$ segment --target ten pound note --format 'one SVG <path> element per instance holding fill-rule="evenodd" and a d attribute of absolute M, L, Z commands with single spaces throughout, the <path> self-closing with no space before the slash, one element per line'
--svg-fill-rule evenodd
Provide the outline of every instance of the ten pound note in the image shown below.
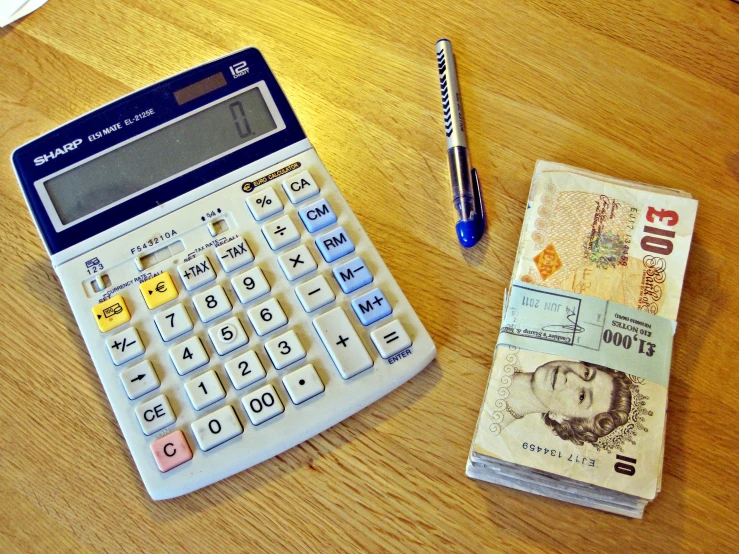
<path fill-rule="evenodd" d="M 511 283 L 490 376 L 467 467 L 468 476 L 567 501 L 640 518 L 646 503 L 660 491 L 672 340 L 697 206 L 687 193 L 624 181 L 541 160 L 536 166 Z"/>

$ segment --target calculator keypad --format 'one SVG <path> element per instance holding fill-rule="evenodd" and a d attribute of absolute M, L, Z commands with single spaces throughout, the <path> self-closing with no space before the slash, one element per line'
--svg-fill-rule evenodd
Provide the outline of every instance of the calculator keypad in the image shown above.
<path fill-rule="evenodd" d="M 129 321 L 131 317 L 125 302 L 121 295 L 116 295 L 108 300 L 93 306 L 92 311 L 99 328 L 101 332 L 105 333 Z"/>
<path fill-rule="evenodd" d="M 259 336 L 263 336 L 272 331 L 286 324 L 288 319 L 276 298 L 272 298 L 264 302 L 247 311 L 248 318 Z"/>
<path fill-rule="evenodd" d="M 211 370 L 185 383 L 184 387 L 193 406 L 196 410 L 200 410 L 224 398 L 226 394 L 216 373 Z"/>
<path fill-rule="evenodd" d="M 354 251 L 355 248 L 353 243 L 346 232 L 343 227 L 339 227 L 334 230 L 321 236 L 316 239 L 316 244 L 326 262 L 330 263 Z"/>
<path fill-rule="evenodd" d="M 180 375 L 184 375 L 208 363 L 209 357 L 202 344 L 200 338 L 194 336 L 169 350 L 170 357 L 177 371 Z"/>
<path fill-rule="evenodd" d="M 261 221 L 273 215 L 282 211 L 284 207 L 278 195 L 272 187 L 265 187 L 263 190 L 260 186 L 259 192 L 253 194 L 247 198 L 246 202 L 252 214 L 256 221 Z"/>
<path fill-rule="evenodd" d="M 316 396 L 324 391 L 325 387 L 312 364 L 309 364 L 285 376 L 282 380 L 292 402 L 297 405 L 302 403 Z"/>
<path fill-rule="evenodd" d="M 268 281 L 259 267 L 256 267 L 232 279 L 231 283 L 241 303 L 248 303 L 268 293 L 271 289 Z"/>
<path fill-rule="evenodd" d="M 292 330 L 265 343 L 265 348 L 272 362 L 276 369 L 282 369 L 306 356 L 306 352 L 296 333 Z"/>
<path fill-rule="evenodd" d="M 193 302 L 200 318 L 204 322 L 210 321 L 224 314 L 229 312 L 232 308 L 230 301 L 222 286 L 215 286 L 193 297 Z"/>
<path fill-rule="evenodd" d="M 306 245 L 302 245 L 294 249 L 279 256 L 278 261 L 287 279 L 291 281 L 295 280 L 317 269 L 317 263 L 308 249 Z"/>
<path fill-rule="evenodd" d="M 114 365 L 123 366 L 119 377 L 145 435 L 155 434 L 177 422 L 177 416 L 161 388 L 173 366 L 185 391 L 183 415 L 198 412 L 196 421 L 187 421 L 200 451 L 208 451 L 244 433 L 244 412 L 252 426 L 265 425 L 280 414 L 308 402 L 320 402 L 336 371 L 345 381 L 373 367 L 377 352 L 386 359 L 410 347 L 411 339 L 397 319 L 369 333 L 376 350 L 371 356 L 349 317 L 355 317 L 366 327 L 392 314 L 392 307 L 379 286 L 332 307 L 337 300 L 336 285 L 348 296 L 374 281 L 373 273 L 362 257 L 354 255 L 355 246 L 345 227 L 335 225 L 339 219 L 328 200 L 319 196 L 320 189 L 307 170 L 281 183 L 292 205 L 304 203 L 287 213 L 276 187 L 261 187 L 245 200 L 256 223 L 253 235 L 224 233 L 238 230 L 226 225 L 214 247 L 176 266 L 177 273 L 164 271 L 138 286 L 163 342 L 167 344 L 172 367 L 142 359 L 126 367 L 127 363 L 145 353 L 145 347 L 134 325 L 104 339 Z M 195 454 L 184 430 L 177 430 L 153 441 L 149 446 L 159 471 L 167 472 L 192 459 Z M 132 319 L 122 295 L 95 306 L 93 312 L 103 333 Z M 274 257 L 296 296 L 285 304 L 284 281 L 275 284 L 280 294 L 272 296 L 271 279 L 283 279 L 263 256 Z M 333 363 L 324 367 L 300 339 L 315 341 L 315 332 Z M 229 386 L 239 392 L 240 401 L 217 405 L 228 397 Z M 304 311 L 293 315 L 290 311 L 296 297 Z M 268 381 L 269 364 L 280 373 L 276 380 Z M 232 292 L 244 306 L 233 313 Z M 326 271 L 318 265 L 340 261 Z M 179 275 L 187 294 L 172 277 Z M 258 259 L 262 267 L 248 265 Z M 307 230 L 309 239 L 299 242 Z M 304 324 L 306 316 L 314 329 Z M 135 325 L 145 329 L 138 318 Z M 256 346 L 246 349 L 252 339 Z"/>
<path fill-rule="evenodd" d="M 178 304 L 166 310 L 159 313 L 154 317 L 154 321 L 161 336 L 164 341 L 170 341 L 188 332 L 193 329 L 193 324 L 188 313 L 183 304 Z"/>
<path fill-rule="evenodd" d="M 250 385 L 266 377 L 266 372 L 258 356 L 252 349 L 242 354 L 225 363 L 225 367 L 234 388 L 238 390 Z"/>
<path fill-rule="evenodd" d="M 226 272 L 231 272 L 253 261 L 254 256 L 243 237 L 238 237 L 233 240 L 222 245 L 215 249 L 216 255 L 221 265 Z"/>
<path fill-rule="evenodd" d="M 242 403 L 252 424 L 256 426 L 284 412 L 284 407 L 280 399 L 272 385 L 266 385 L 243 397 Z"/>
<path fill-rule="evenodd" d="M 277 250 L 300 239 L 300 233 L 288 214 L 265 225 L 262 230 L 264 236 L 272 250 Z"/>
<path fill-rule="evenodd" d="M 120 365 L 144 353 L 145 349 L 137 331 L 133 326 L 115 335 L 108 337 L 105 342 L 114 364 Z"/>
<path fill-rule="evenodd" d="M 145 435 L 150 435 L 172 424 L 176 421 L 176 417 L 165 395 L 160 395 L 140 404 L 135 408 L 135 412 L 138 418 Z"/>
<path fill-rule="evenodd" d="M 306 312 L 312 312 L 326 305 L 335 300 L 335 295 L 326 280 L 324 276 L 320 275 L 296 287 L 295 291 L 298 298 Z"/>
<path fill-rule="evenodd" d="M 219 355 L 224 355 L 248 343 L 248 338 L 238 317 L 234 316 L 209 329 L 208 334 L 213 345 L 216 351 Z"/>
<path fill-rule="evenodd" d="M 120 375 L 121 380 L 128 396 L 131 400 L 138 398 L 160 386 L 160 380 L 150 361 L 146 360 L 142 362 L 122 371 Z"/>
<path fill-rule="evenodd" d="M 178 297 L 178 291 L 169 273 L 165 272 L 140 284 L 140 291 L 147 305 L 150 310 L 154 309 Z"/>
<path fill-rule="evenodd" d="M 209 282 L 215 280 L 216 274 L 210 261 L 205 255 L 200 255 L 187 262 L 180 264 L 177 268 L 179 274 L 188 291 L 191 291 Z"/>
<path fill-rule="evenodd" d="M 239 435 L 243 432 L 243 428 L 233 408 L 227 405 L 197 420 L 191 424 L 191 428 L 201 450 L 207 451 Z"/>
<path fill-rule="evenodd" d="M 361 372 L 372 367 L 373 362 L 348 318 L 342 308 L 337 307 L 316 318 L 313 323 L 318 334 L 343 378 L 348 379 Z"/>
<path fill-rule="evenodd" d="M 282 186 L 291 202 L 291 203 L 296 204 L 319 193 L 319 188 L 311 175 L 308 171 L 304 171 L 291 178 L 282 182 Z"/>

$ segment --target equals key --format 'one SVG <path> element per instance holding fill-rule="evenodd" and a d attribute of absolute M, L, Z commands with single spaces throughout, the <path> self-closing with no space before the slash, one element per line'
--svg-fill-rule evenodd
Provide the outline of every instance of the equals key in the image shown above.
<path fill-rule="evenodd" d="M 386 359 L 409 348 L 412 343 L 410 338 L 402 325 L 398 320 L 395 320 L 377 329 L 370 334 L 372 341 L 382 357 Z"/>

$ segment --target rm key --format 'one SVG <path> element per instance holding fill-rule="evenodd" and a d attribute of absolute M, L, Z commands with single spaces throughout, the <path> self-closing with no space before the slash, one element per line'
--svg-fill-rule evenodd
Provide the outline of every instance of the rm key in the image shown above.
<path fill-rule="evenodd" d="M 373 366 L 373 361 L 361 341 L 342 308 L 338 307 L 316 318 L 313 322 L 315 328 L 324 345 L 328 351 L 343 379 L 348 379 L 361 372 Z"/>

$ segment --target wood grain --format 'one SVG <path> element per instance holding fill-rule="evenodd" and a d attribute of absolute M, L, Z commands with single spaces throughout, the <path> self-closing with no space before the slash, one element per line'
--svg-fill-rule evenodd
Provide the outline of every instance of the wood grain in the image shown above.
<path fill-rule="evenodd" d="M 421 4 L 380 0 L 291 2 L 55 0 L 0 33 L 0 160 L 0 243 L 4 247 L 0 280 L 0 552 L 490 551 L 723 552 L 736 548 L 739 489 L 736 467 L 739 379 L 736 369 L 739 281 L 736 270 L 739 201 L 739 5 L 728 1 L 429 1 Z M 260 48 L 278 77 L 311 140 L 438 345 L 438 359 L 412 381 L 340 425 L 256 468 L 180 499 L 153 503 L 143 488 L 7 160 L 15 147 L 93 108 L 167 76 L 251 44 Z M 542 157 L 621 177 L 689 190 L 700 202 L 673 356 L 663 491 L 638 522 L 466 479 L 463 470 L 484 390 L 500 320 L 502 291 L 510 276 L 534 162 Z M 479 168 L 490 222 L 485 239 L 466 253 L 455 243 L 433 43 L 443 36 L 454 42 L 474 164 Z"/>

